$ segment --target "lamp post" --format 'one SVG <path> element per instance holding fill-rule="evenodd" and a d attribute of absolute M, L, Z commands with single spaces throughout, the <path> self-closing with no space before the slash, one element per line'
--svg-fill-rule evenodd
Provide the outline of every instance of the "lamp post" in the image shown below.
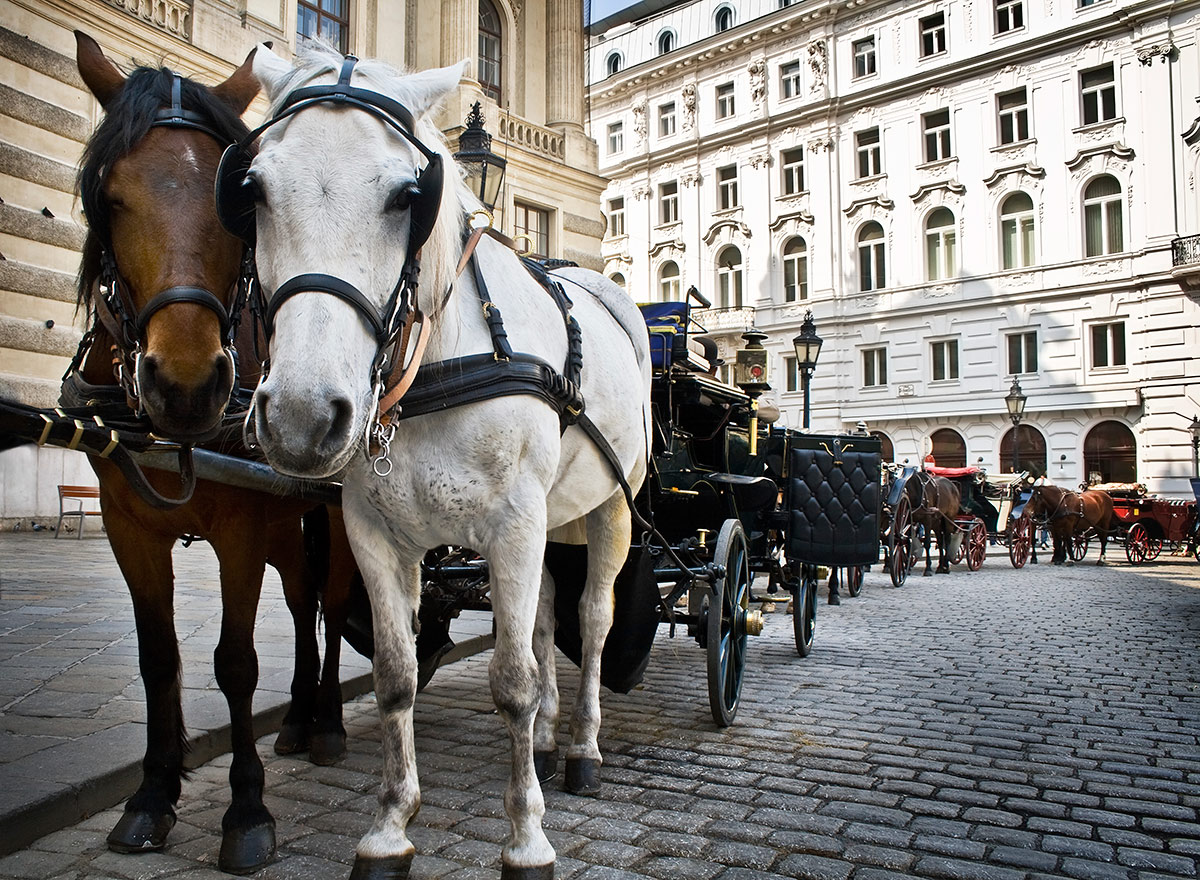
<path fill-rule="evenodd" d="M 1200 478 L 1200 416 L 1195 416 L 1188 429 L 1191 432 L 1193 456 L 1193 468 L 1197 478 Z"/>
<path fill-rule="evenodd" d="M 1014 475 L 1018 473 L 1019 467 L 1019 426 L 1022 420 L 1027 398 L 1020 386 L 1018 381 L 1015 377 L 1011 387 L 1004 399 L 1008 414 L 1014 427 L 1012 462 L 1012 471 Z"/>
<path fill-rule="evenodd" d="M 743 333 L 742 337 L 748 344 L 738 351 L 735 366 L 735 382 L 750 399 L 749 446 L 749 455 L 754 456 L 757 450 L 758 410 L 758 398 L 771 388 L 767 382 L 767 353 L 761 343 L 768 335 L 752 326 Z"/>
<path fill-rule="evenodd" d="M 802 379 L 803 401 L 803 428 L 807 430 L 810 426 L 810 381 L 818 359 L 823 341 L 816 333 L 815 324 L 811 310 L 807 310 L 799 334 L 793 340 L 797 363 Z"/>
<path fill-rule="evenodd" d="M 454 155 L 455 160 L 465 167 L 467 185 L 479 198 L 489 212 L 493 211 L 499 195 L 505 172 L 506 160 L 491 151 L 492 136 L 485 130 L 480 101 L 476 101 L 465 122 L 465 127 L 459 138 L 459 150 Z"/>

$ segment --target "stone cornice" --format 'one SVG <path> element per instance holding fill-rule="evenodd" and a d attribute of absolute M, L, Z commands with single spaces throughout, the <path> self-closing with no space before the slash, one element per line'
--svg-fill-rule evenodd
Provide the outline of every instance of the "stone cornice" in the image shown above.
<path fill-rule="evenodd" d="M 1071 159 L 1065 163 L 1069 170 L 1074 171 L 1088 159 L 1096 156 L 1108 154 L 1125 161 L 1131 160 L 1135 155 L 1134 150 L 1120 143 L 1110 143 L 1082 149 Z"/>

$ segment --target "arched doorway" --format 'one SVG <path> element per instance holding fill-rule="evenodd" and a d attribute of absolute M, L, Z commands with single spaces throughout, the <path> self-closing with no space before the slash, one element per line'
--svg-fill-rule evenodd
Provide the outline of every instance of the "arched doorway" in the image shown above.
<path fill-rule="evenodd" d="M 887 435 L 880 431 L 872 430 L 870 432 L 871 436 L 880 441 L 881 445 L 881 453 L 882 461 L 887 462 L 895 462 L 895 456 L 893 443 Z"/>
<path fill-rule="evenodd" d="M 1132 431 L 1125 424 L 1110 420 L 1095 425 L 1087 434 L 1084 441 L 1084 477 L 1088 483 L 1107 482 L 1137 482 L 1137 470 L 1136 441 Z"/>
<path fill-rule="evenodd" d="M 1008 430 L 1002 438 L 1000 446 L 1000 473 L 1012 473 L 1013 451 L 1014 438 L 1017 438 L 1018 470 L 1028 471 L 1034 479 L 1047 475 L 1047 449 L 1044 435 L 1032 425 L 1021 424 Z"/>
<path fill-rule="evenodd" d="M 936 465 L 940 467 L 966 467 L 967 452 L 964 438 L 955 429 L 944 428 L 936 431 L 931 435 L 932 447 L 931 451 Z"/>

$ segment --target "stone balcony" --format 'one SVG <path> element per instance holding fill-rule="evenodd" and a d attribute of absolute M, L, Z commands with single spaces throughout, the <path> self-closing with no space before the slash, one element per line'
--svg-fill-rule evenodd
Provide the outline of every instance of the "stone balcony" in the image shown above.
<path fill-rule="evenodd" d="M 1200 293 L 1200 235 L 1178 237 L 1172 241 L 1172 274 L 1190 294 L 1195 299 Z"/>

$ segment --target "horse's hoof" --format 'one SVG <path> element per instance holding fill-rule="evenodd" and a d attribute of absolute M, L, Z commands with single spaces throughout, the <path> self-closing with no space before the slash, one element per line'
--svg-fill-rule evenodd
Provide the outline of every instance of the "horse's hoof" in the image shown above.
<path fill-rule="evenodd" d="M 602 788 L 599 778 L 600 761 L 596 759 L 580 758 L 572 758 L 568 757 L 565 764 L 565 788 L 568 792 L 578 795 L 592 796 L 598 794 Z M 542 875 L 529 875 L 534 878 Z"/>
<path fill-rule="evenodd" d="M 511 866 L 507 864 L 502 864 L 501 880 L 554 880 L 554 862 L 544 866 L 521 867 Z"/>
<path fill-rule="evenodd" d="M 534 750 L 533 759 L 536 777 L 539 783 L 546 783 L 557 776 L 558 748 L 547 751 Z"/>
<path fill-rule="evenodd" d="M 290 755 L 302 752 L 309 748 L 309 725 L 289 723 L 282 725 L 274 745 L 274 752 L 279 755 Z"/>
<path fill-rule="evenodd" d="M 275 826 L 272 821 L 244 829 L 236 829 L 226 832 L 223 836 L 218 859 L 218 867 L 224 872 L 237 875 L 247 875 L 257 871 L 273 859 L 276 849 Z"/>
<path fill-rule="evenodd" d="M 342 732 L 328 732 L 314 735 L 311 739 L 309 750 L 309 759 L 311 763 L 320 766 L 330 766 L 341 760 L 346 751 L 346 734 Z"/>
<path fill-rule="evenodd" d="M 106 839 L 110 850 L 120 853 L 134 853 L 160 851 L 164 846 L 166 839 L 176 820 L 174 813 L 157 814 L 144 811 L 125 811 Z"/>
<path fill-rule="evenodd" d="M 407 880 L 414 856 L 413 852 L 400 856 L 391 856 L 379 858 L 369 858 L 356 855 L 352 871 L 349 880 Z"/>
<path fill-rule="evenodd" d="M 932 571 L 930 570 L 925 570 L 922 576 L 924 577 L 928 577 L 932 576 Z"/>

